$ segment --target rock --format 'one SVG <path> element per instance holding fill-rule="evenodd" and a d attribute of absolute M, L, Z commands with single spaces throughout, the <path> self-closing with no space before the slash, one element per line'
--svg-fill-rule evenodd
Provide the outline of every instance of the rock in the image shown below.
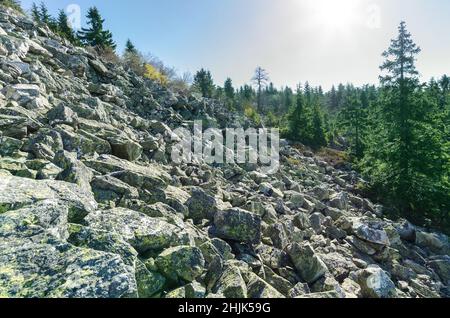
<path fill-rule="evenodd" d="M 9 157 L 7 156 L 12 157 L 17 155 L 17 154 L 20 150 L 23 144 L 24 143 L 20 140 L 3 136 L 5 137 L 0 137 L 0 156 Z"/>
<path fill-rule="evenodd" d="M 64 125 L 68 125 L 74 127 L 76 127 L 78 122 L 78 116 L 77 114 L 73 112 L 73 110 L 67 107 L 63 104 L 61 104 L 56 107 L 50 110 L 47 114 L 47 118 L 49 121 L 50 125 L 54 126 L 63 124 Z"/>
<path fill-rule="evenodd" d="M 216 286 L 213 290 L 214 293 L 223 295 L 227 298 L 247 298 L 247 288 L 244 280 L 241 275 L 241 273 L 238 267 L 231 265 L 227 265 L 224 270 L 216 284 Z"/>
<path fill-rule="evenodd" d="M 288 246 L 287 251 L 295 267 L 303 280 L 309 284 L 313 283 L 323 276 L 328 270 L 325 264 L 315 252 L 311 245 L 307 243 L 301 244 L 295 243 Z"/>
<path fill-rule="evenodd" d="M 342 192 L 332 196 L 330 199 L 329 205 L 334 208 L 336 208 L 342 210 L 347 210 L 348 208 L 348 196 L 346 193 Z"/>
<path fill-rule="evenodd" d="M 288 200 L 292 203 L 293 203 L 296 208 L 299 208 L 303 206 L 304 202 L 305 199 L 303 195 L 297 192 L 293 191 L 286 191 L 284 194 L 287 200 Z"/>
<path fill-rule="evenodd" d="M 450 248 L 448 237 L 444 235 L 440 235 L 435 233 L 427 233 L 423 231 L 416 231 L 416 244 L 422 247 L 428 248 L 432 251 L 436 253 L 440 253 L 444 254 L 449 252 Z"/>
<path fill-rule="evenodd" d="M 325 186 L 318 186 L 314 188 L 313 188 L 312 192 L 315 198 L 320 201 L 328 200 L 330 198 L 330 194 L 329 189 Z"/>
<path fill-rule="evenodd" d="M 250 278 L 247 285 L 248 295 L 249 298 L 268 299 L 285 298 L 283 295 L 258 276 L 252 273 L 251 272 Z"/>
<path fill-rule="evenodd" d="M 136 262 L 135 273 L 136 280 L 138 292 L 138 297 L 143 298 L 149 298 L 154 296 L 162 291 L 164 286 L 165 286 L 166 280 L 161 274 L 149 271 L 141 261 L 137 260 Z"/>
<path fill-rule="evenodd" d="M 277 198 L 283 198 L 284 196 L 284 194 L 278 189 L 274 187 L 269 183 L 265 182 L 260 185 L 259 190 L 262 193 L 267 196 Z"/>
<path fill-rule="evenodd" d="M 220 238 L 243 242 L 258 243 L 261 238 L 261 217 L 259 216 L 241 209 L 236 208 L 223 211 L 218 211 L 214 217 L 215 234 Z"/>
<path fill-rule="evenodd" d="M 415 242 L 416 240 L 416 228 L 409 222 L 405 220 L 404 220 L 396 226 L 396 229 L 401 239 L 410 242 Z"/>
<path fill-rule="evenodd" d="M 61 151 L 55 154 L 54 163 L 59 166 L 63 170 L 55 179 L 69 182 L 74 183 L 80 186 L 80 187 L 89 191 L 91 190 L 90 183 L 93 177 L 93 172 L 88 168 L 80 161 L 78 161 L 76 154 L 63 151 Z"/>
<path fill-rule="evenodd" d="M 114 201 L 118 203 L 123 199 L 137 199 L 139 196 L 138 190 L 136 188 L 132 187 L 118 179 L 108 175 L 106 176 L 98 176 L 93 179 L 91 183 L 91 186 L 96 199 L 98 202 L 109 201 Z"/>
<path fill-rule="evenodd" d="M 372 298 L 392 298 L 396 296 L 396 289 L 395 285 L 390 278 L 388 274 L 379 267 L 375 265 L 372 265 L 361 271 L 356 272 L 357 282 L 360 286 L 363 297 Z"/>
<path fill-rule="evenodd" d="M 444 256 L 438 256 L 432 257 L 430 261 L 428 262 L 428 266 L 430 267 L 438 274 L 442 281 L 446 286 L 450 286 L 450 256 L 446 255 L 442 255 Z"/>
<path fill-rule="evenodd" d="M 4 175 L 0 174 L 0 213 L 28 206 L 32 206 L 37 202 L 45 200 L 56 200 L 67 206 L 69 210 L 68 215 L 69 222 L 76 222 L 81 220 L 89 213 L 96 209 L 97 205 L 91 193 L 87 192 L 74 184 L 60 181 L 46 180 L 34 180 Z"/>
<path fill-rule="evenodd" d="M 124 159 L 130 161 L 134 161 L 138 159 L 141 155 L 143 151 L 142 146 L 136 142 L 128 139 L 120 138 L 109 139 L 110 146 L 111 144 L 112 154 L 119 158 Z"/>
<path fill-rule="evenodd" d="M 390 246 L 390 241 L 388 236 L 384 229 L 380 228 L 376 228 L 378 224 L 369 223 L 369 225 L 359 221 L 355 221 L 353 224 L 353 231 L 357 237 L 363 240 L 368 242 L 385 246 Z"/>
<path fill-rule="evenodd" d="M 304 296 L 305 295 L 310 294 L 310 290 L 307 284 L 301 283 L 297 283 L 289 292 L 289 297 L 292 298 L 296 298 L 300 296 Z"/>
<path fill-rule="evenodd" d="M 171 177 L 159 166 L 150 164 L 143 166 L 109 155 L 101 155 L 100 157 L 83 160 L 84 164 L 89 167 L 104 175 L 113 173 L 117 173 L 115 177 L 137 188 L 145 188 L 154 189 L 155 187 L 164 186 L 171 181 Z"/>
<path fill-rule="evenodd" d="M 102 62 L 98 60 L 89 60 L 89 63 L 99 75 L 106 77 L 109 77 L 110 75 L 109 71 L 108 70 Z"/>
<path fill-rule="evenodd" d="M 168 278 L 172 280 L 176 280 L 179 278 L 185 281 L 190 282 L 194 281 L 199 276 L 203 273 L 205 262 L 201 250 L 195 247 L 185 246 L 177 246 L 165 250 L 156 258 L 156 264 L 159 270 Z"/>
<path fill-rule="evenodd" d="M 122 259 L 127 265 L 134 266 L 138 254 L 131 245 L 126 242 L 121 236 L 115 233 L 111 233 L 103 230 L 95 229 L 76 224 L 68 224 L 68 233 L 67 241 L 75 246 L 87 248 L 110 253 L 121 256 Z"/>
<path fill-rule="evenodd" d="M 117 208 L 106 211 L 96 211 L 88 215 L 85 220 L 90 227 L 119 234 L 127 242 L 132 246 L 140 253 L 144 253 L 148 251 L 157 251 L 172 246 L 190 244 L 190 236 L 180 228 L 174 225 L 168 223 L 160 219 L 149 217 L 139 212 L 134 211 L 122 208 Z"/>
<path fill-rule="evenodd" d="M 18 241 L 13 244 L 0 244 L 0 261 L 2 265 L 0 271 L 0 294 L 4 297 L 45 298 L 120 298 L 137 296 L 137 288 L 134 276 L 128 269 L 119 256 L 112 254 L 91 250 L 72 247 L 67 244 L 51 239 L 38 243 Z"/>
<path fill-rule="evenodd" d="M 191 197 L 187 200 L 186 205 L 189 211 L 188 217 L 192 219 L 197 223 L 201 222 L 204 219 L 213 220 L 215 215 L 217 211 L 217 203 L 216 199 L 212 196 L 207 194 L 205 191 L 200 188 L 194 188 Z"/>

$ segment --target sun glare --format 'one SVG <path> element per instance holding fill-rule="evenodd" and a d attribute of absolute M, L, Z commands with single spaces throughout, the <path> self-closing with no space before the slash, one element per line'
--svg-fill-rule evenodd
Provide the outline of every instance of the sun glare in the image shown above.
<path fill-rule="evenodd" d="M 315 25 L 319 25 L 331 30 L 347 29 L 356 23 L 358 18 L 357 9 L 357 0 L 309 0 L 310 17 Z"/>

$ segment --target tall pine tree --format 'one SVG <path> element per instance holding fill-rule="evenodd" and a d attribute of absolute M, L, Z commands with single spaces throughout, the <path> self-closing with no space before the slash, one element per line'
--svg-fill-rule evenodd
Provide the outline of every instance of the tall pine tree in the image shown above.
<path fill-rule="evenodd" d="M 101 16 L 97 8 L 92 6 L 88 11 L 87 18 L 87 24 L 91 27 L 87 28 L 83 28 L 79 33 L 79 37 L 82 42 L 86 45 L 102 49 L 108 48 L 115 49 L 116 45 L 113 40 L 112 34 L 109 30 L 105 30 L 103 25 L 105 20 Z"/>
<path fill-rule="evenodd" d="M 436 219 L 436 215 L 440 214 L 444 198 L 449 196 L 442 193 L 444 188 L 441 179 L 442 170 L 441 161 L 435 159 L 443 157 L 442 135 L 436 127 L 436 122 L 433 115 L 437 108 L 437 104 L 425 94 L 418 81 L 418 73 L 415 66 L 416 57 L 421 49 L 413 42 L 411 34 L 406 30 L 406 25 L 403 21 L 398 28 L 398 37 L 392 40 L 390 46 L 383 56 L 386 60 L 381 67 L 383 73 L 380 77 L 382 86 L 379 104 L 376 110 L 376 122 L 372 125 L 369 148 L 363 162 L 366 173 L 370 175 L 374 189 L 378 189 L 380 197 L 396 208 L 403 215 L 407 215 L 414 220 L 423 222 L 427 219 Z"/>

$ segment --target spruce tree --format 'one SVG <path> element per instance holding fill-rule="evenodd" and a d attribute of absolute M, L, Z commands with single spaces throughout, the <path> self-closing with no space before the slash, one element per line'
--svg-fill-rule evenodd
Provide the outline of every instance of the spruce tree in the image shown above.
<path fill-rule="evenodd" d="M 312 109 L 311 120 L 311 137 L 310 146 L 314 149 L 319 149 L 327 145 L 326 135 L 325 133 L 323 116 L 322 112 L 318 103 L 316 103 Z"/>
<path fill-rule="evenodd" d="M 132 40 L 128 39 L 125 46 L 125 53 L 128 54 L 137 54 L 138 52 L 135 46 L 131 41 Z"/>
<path fill-rule="evenodd" d="M 227 78 L 224 84 L 224 92 L 226 97 L 230 100 L 234 99 L 235 92 L 234 87 L 233 87 L 231 78 Z"/>
<path fill-rule="evenodd" d="M 42 22 L 39 8 L 36 3 L 33 2 L 31 10 L 31 16 L 34 22 L 39 24 L 40 23 Z"/>
<path fill-rule="evenodd" d="M 101 16 L 97 8 L 92 6 L 88 11 L 87 18 L 87 24 L 91 27 L 87 28 L 83 28 L 79 33 L 79 37 L 82 42 L 86 45 L 102 49 L 108 48 L 115 49 L 116 45 L 112 38 L 112 33 L 109 31 L 104 29 L 103 25 L 105 20 Z"/>
<path fill-rule="evenodd" d="M 213 94 L 214 90 L 214 85 L 212 77 L 210 72 L 202 68 L 202 69 L 195 74 L 193 86 L 201 93 L 203 97 L 207 98 L 211 98 Z"/>
<path fill-rule="evenodd" d="M 350 144 L 350 151 L 351 155 L 358 159 L 362 157 L 364 153 L 365 143 L 364 139 L 366 130 L 367 120 L 367 108 L 364 107 L 363 103 L 367 103 L 364 92 L 361 93 L 360 99 L 357 92 L 358 91 L 354 90 L 348 93 L 343 104 L 340 114 L 340 123 L 346 136 L 349 138 Z"/>
<path fill-rule="evenodd" d="M 398 36 L 391 41 L 391 45 L 383 55 L 386 59 L 380 69 L 384 72 L 380 78 L 382 84 L 380 100 L 375 113 L 376 122 L 372 125 L 369 148 L 363 162 L 366 173 L 370 175 L 374 189 L 378 189 L 382 199 L 387 200 L 389 204 L 395 206 L 402 215 L 407 215 L 414 220 L 423 221 L 427 218 L 433 220 L 442 208 L 441 204 L 448 195 L 443 194 L 445 187 L 441 181 L 442 169 L 442 160 L 445 150 L 442 146 L 442 133 L 437 127 L 437 121 L 434 115 L 438 107 L 436 102 L 427 96 L 419 84 L 418 73 L 415 66 L 416 57 L 421 49 L 413 42 L 411 34 L 406 30 L 406 25 L 403 21 L 398 28 Z"/>
<path fill-rule="evenodd" d="M 58 19 L 58 32 L 64 37 L 70 41 L 70 42 L 75 43 L 77 42 L 77 39 L 73 30 L 70 26 L 68 21 L 68 17 L 64 10 L 60 10 L 59 12 Z"/>
<path fill-rule="evenodd" d="M 309 125 L 308 124 L 308 114 L 305 105 L 304 97 L 302 93 L 301 87 L 300 86 L 297 88 L 296 105 L 292 112 L 290 113 L 289 118 L 289 134 L 291 139 L 306 144 L 310 141 L 307 134 Z"/>

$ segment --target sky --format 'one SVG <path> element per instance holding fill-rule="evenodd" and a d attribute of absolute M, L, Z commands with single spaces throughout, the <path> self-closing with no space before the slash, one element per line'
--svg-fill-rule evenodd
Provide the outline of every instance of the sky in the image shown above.
<path fill-rule="evenodd" d="M 381 55 L 395 35 L 400 21 L 405 20 L 414 40 L 423 49 L 417 60 L 417 67 L 424 81 L 450 73 L 450 1 L 446 0 L 129 0 L 125 1 L 97 0 L 44 0 L 51 13 L 56 14 L 59 9 L 67 10 L 74 23 L 84 25 L 86 12 L 89 7 L 97 6 L 105 19 L 105 27 L 111 30 L 118 45 L 118 52 L 122 52 L 127 38 L 131 39 L 140 51 L 153 54 L 180 73 L 187 72 L 194 73 L 202 67 L 210 70 L 216 83 L 221 86 L 227 77 L 231 77 L 236 87 L 249 82 L 256 67 L 260 66 L 267 70 L 271 80 L 276 87 L 289 86 L 294 88 L 298 84 L 307 81 L 316 86 L 321 85 L 325 90 L 338 83 L 352 83 L 356 85 L 377 84 L 383 59 Z M 24 9 L 31 8 L 32 0 L 21 0 Z"/>

